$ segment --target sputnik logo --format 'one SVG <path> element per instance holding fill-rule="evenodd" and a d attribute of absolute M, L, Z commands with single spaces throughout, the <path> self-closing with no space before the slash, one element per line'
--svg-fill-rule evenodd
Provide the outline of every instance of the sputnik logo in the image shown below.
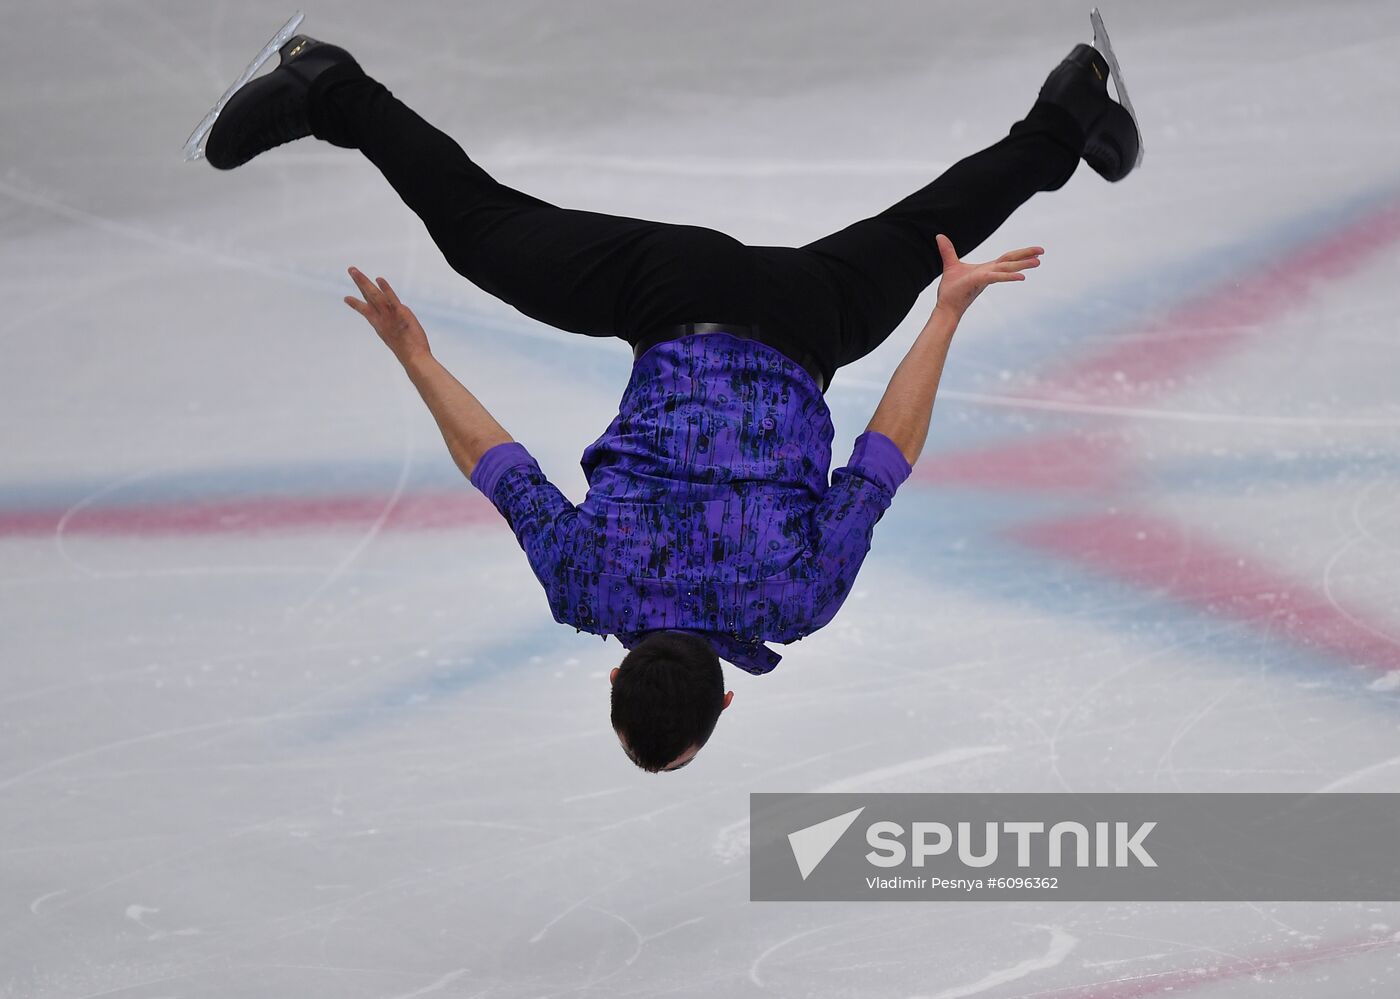
<path fill-rule="evenodd" d="M 811 872 L 817 867 L 863 811 L 865 806 L 790 833 L 788 839 L 800 872 L 802 880 L 806 880 Z"/>

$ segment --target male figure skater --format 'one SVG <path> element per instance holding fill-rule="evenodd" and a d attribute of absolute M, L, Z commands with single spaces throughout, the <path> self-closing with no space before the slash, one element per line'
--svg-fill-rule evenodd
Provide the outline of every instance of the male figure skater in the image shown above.
<path fill-rule="evenodd" d="M 977 266 L 960 261 L 953 247 L 975 248 L 1032 194 L 1064 186 L 1082 158 L 1111 182 L 1126 176 L 1137 162 L 1140 138 L 1133 118 L 1107 91 L 1108 64 L 1098 49 L 1080 44 L 1049 76 L 1027 115 L 1003 138 L 886 210 L 802 247 L 747 246 L 715 230 L 563 209 L 503 185 L 486 174 L 457 144 L 399 101 L 342 49 L 299 34 L 281 47 L 279 67 L 236 91 L 210 131 L 205 154 L 213 167 L 231 169 L 282 143 L 309 136 L 363 152 L 420 218 L 454 270 L 530 317 L 570 333 L 621 337 L 636 357 L 615 421 L 582 455 L 588 497 L 576 506 L 549 482 L 534 459 L 434 357 L 422 327 L 387 282 L 349 269 L 362 298 L 346 297 L 393 351 L 434 415 L 455 462 L 506 518 L 547 594 L 554 619 L 592 634 L 615 635 L 630 652 L 611 673 L 611 722 L 628 757 L 648 772 L 678 770 L 702 748 L 734 693 L 725 691 L 720 658 L 758 675 L 780 660 L 763 642 L 791 643 L 828 624 L 843 602 L 871 543 L 873 529 L 921 453 L 950 340 L 966 308 L 988 284 L 1024 279 L 1044 250 L 1030 246 Z M 838 369 L 875 349 L 903 319 L 920 293 L 942 273 L 937 306 L 890 382 L 848 463 L 828 477 L 834 428 L 822 394 Z"/>

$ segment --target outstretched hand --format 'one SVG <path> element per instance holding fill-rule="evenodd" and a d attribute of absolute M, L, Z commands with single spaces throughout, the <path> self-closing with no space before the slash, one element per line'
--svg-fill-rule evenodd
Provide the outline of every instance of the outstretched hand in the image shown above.
<path fill-rule="evenodd" d="M 349 267 L 348 273 L 364 297 L 363 301 L 347 295 L 343 301 L 367 320 L 401 363 L 406 363 L 415 356 L 428 355 L 430 351 L 426 334 L 412 310 L 401 301 L 386 279 L 381 276 L 374 282 L 355 267 Z"/>
<path fill-rule="evenodd" d="M 951 311 L 960 317 L 983 290 L 992 283 L 1025 280 L 1023 271 L 1039 266 L 1044 249 L 1040 247 L 1028 247 L 1007 252 L 993 261 L 979 264 L 970 264 L 959 259 L 951 242 L 945 235 L 939 234 L 935 239 L 942 258 L 943 268 L 937 295 L 937 306 Z"/>

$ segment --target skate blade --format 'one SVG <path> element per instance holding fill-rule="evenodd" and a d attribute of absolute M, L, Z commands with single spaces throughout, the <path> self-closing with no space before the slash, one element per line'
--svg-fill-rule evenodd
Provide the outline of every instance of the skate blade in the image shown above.
<path fill-rule="evenodd" d="M 1127 92 L 1119 63 L 1113 50 L 1099 10 L 1095 7 L 1090 14 L 1094 35 L 1094 46 L 1104 57 L 1109 66 L 1118 101 L 1128 112 L 1138 131 L 1139 146 L 1138 153 L 1134 166 L 1139 166 L 1144 158 L 1145 146 L 1142 140 L 1140 123 Z"/>
<path fill-rule="evenodd" d="M 204 142 L 222 110 L 235 92 L 251 80 L 267 61 L 294 35 L 304 19 L 304 13 L 298 10 L 267 43 L 234 83 L 226 91 L 199 123 L 184 144 L 183 150 L 185 162 L 196 161 L 204 157 Z"/>

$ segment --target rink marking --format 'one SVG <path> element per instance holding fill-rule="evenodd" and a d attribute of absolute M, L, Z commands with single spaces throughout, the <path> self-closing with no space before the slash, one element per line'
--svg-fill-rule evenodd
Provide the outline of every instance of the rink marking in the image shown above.
<path fill-rule="evenodd" d="M 1400 428 L 1400 415 L 1367 417 L 1311 417 L 1281 414 L 1252 414 L 1115 405 L 1062 399 L 1047 399 L 1024 395 L 988 393 L 940 388 L 937 399 L 991 407 L 1097 416 L 1107 416 L 1125 419 L 1216 425 L 1295 427 L 1307 429 L 1379 429 Z M 846 378 L 842 385 L 883 391 L 886 383 Z"/>
<path fill-rule="evenodd" d="M 982 488 L 1046 490 L 1071 489 L 1105 492 L 1121 485 L 1128 475 L 1128 466 L 1120 459 L 1124 443 L 1120 436 L 1098 433 L 1088 436 L 1066 433 L 1042 435 L 989 445 L 976 451 L 936 453 L 920 460 L 913 475 L 919 481 Z"/>
<path fill-rule="evenodd" d="M 1174 970 L 1109 980 L 1093 984 L 1072 986 L 1019 994 L 1007 999 L 1134 999 L 1166 993 L 1180 993 L 1228 981 L 1275 972 L 1291 972 L 1319 962 L 1338 960 L 1400 946 L 1400 933 L 1380 938 L 1365 938 L 1318 947 L 1305 947 L 1261 957 L 1242 957 L 1212 966 Z"/>
<path fill-rule="evenodd" d="M 1321 244 L 1309 248 L 1306 264 L 1267 262 L 1261 269 L 1191 298 L 1136 333 L 1115 334 L 1109 346 L 1041 376 L 1042 385 L 1024 394 L 1053 401 L 1133 400 L 1176 388 L 1175 378 L 1220 358 L 1260 333 L 1262 326 L 1304 303 L 1322 285 L 1348 277 L 1400 239 L 1400 203 L 1392 203 L 1328 236 Z"/>
<path fill-rule="evenodd" d="M 1060 408 L 1073 412 L 1129 417 L 1174 418 L 1195 422 L 1251 422 L 1275 425 L 1327 426 L 1326 418 L 1232 417 L 1196 419 L 1196 414 L 1169 415 L 1169 411 L 1111 404 L 1122 401 L 1142 401 L 1178 388 L 1175 379 L 1193 368 L 1209 364 L 1263 331 L 1265 324 L 1304 302 L 1322 283 L 1347 277 L 1400 239 L 1400 202 L 1394 202 L 1332 234 L 1314 251 L 1318 259 L 1300 276 L 1285 264 L 1267 263 L 1263 270 L 1190 299 L 1138 333 L 1115 335 L 1113 345 L 1048 374 L 1042 387 L 1013 396 L 980 396 L 978 401 L 1030 408 Z M 1124 443 L 1099 435 L 1088 437 L 1064 433 L 994 443 L 963 451 L 940 452 L 918 463 L 911 478 L 918 482 L 992 486 L 1022 489 L 1064 488 L 1109 490 L 1126 478 Z M 1400 425 L 1400 417 L 1350 418 L 1346 425 L 1381 428 Z"/>
<path fill-rule="evenodd" d="M 1386 428 L 1400 425 L 1400 416 L 1312 417 L 1281 414 L 1206 413 L 1146 407 L 1134 403 L 1175 388 L 1170 376 L 1212 361 L 1260 330 L 1261 325 L 1296 306 L 1323 284 L 1350 275 L 1400 238 L 1400 202 L 1391 200 L 1323 235 L 1305 273 L 1267 257 L 1255 271 L 1191 297 L 1136 333 L 1113 333 L 1114 344 L 1070 365 L 1050 371 L 1050 384 L 1012 394 L 982 393 L 944 388 L 939 399 L 990 406 L 1118 417 L 1186 422 L 1316 427 Z M 363 526 L 382 510 L 383 496 L 350 494 L 320 498 L 252 497 L 238 501 L 151 504 L 145 517 L 134 507 L 89 508 L 64 529 L 96 534 L 229 533 L 244 530 Z M 1008 477 L 1013 445 L 993 445 L 987 448 L 931 455 L 915 467 L 917 481 L 974 481 L 983 476 L 996 484 L 1036 487 L 1034 478 L 1020 483 Z M 454 509 L 454 498 L 436 497 L 436 511 L 422 495 L 408 490 L 402 500 L 414 506 L 413 516 L 391 516 L 383 530 L 457 527 L 490 519 L 489 504 L 477 514 Z M 94 217 L 0 182 L 0 193 L 144 240 L 188 252 L 183 243 Z M 52 530 L 56 515 L 50 508 L 0 510 L 0 536 L 30 536 Z M 1060 448 L 1064 462 L 1086 465 L 1074 455 L 1072 438 Z M 842 379 L 850 388 L 884 388 L 883 384 Z M 304 283 L 320 288 L 329 282 L 309 277 Z M 221 257 L 222 261 L 247 266 L 249 262 Z M 1034 448 L 1035 437 L 1019 447 Z"/>
<path fill-rule="evenodd" d="M 383 516 L 383 530 L 414 531 L 449 529 L 499 522 L 499 514 L 481 494 L 464 489 L 455 493 L 404 493 L 395 501 L 383 494 L 306 497 L 259 497 L 134 505 L 0 510 L 0 537 L 24 537 L 83 534 L 136 536 L 206 534 L 254 534 L 264 531 L 311 530 L 338 530 L 367 527 Z"/>
<path fill-rule="evenodd" d="M 1216 361 L 1265 329 L 1268 322 L 1298 306 L 1324 284 L 1351 275 L 1400 237 L 1400 204 L 1392 200 L 1320 236 L 1304 270 L 1267 258 L 1250 272 L 1189 298 L 1135 334 L 1114 335 L 1112 345 L 1052 372 L 1033 392 L 1009 396 L 948 392 L 967 401 L 1122 417 L 1204 419 L 1208 417 L 1144 408 L 1136 403 L 1177 388 L 1176 376 Z M 503 526 L 489 503 L 476 492 L 426 494 L 406 490 L 406 470 L 401 464 L 394 493 L 308 497 L 268 497 L 124 506 L 97 502 L 127 484 L 108 485 L 65 509 L 0 510 L 0 537 L 53 535 L 62 549 L 64 538 L 75 534 L 126 535 L 249 533 L 277 530 L 368 529 L 349 559 L 381 531 Z M 1089 517 L 1018 526 L 1003 536 L 1144 587 L 1163 589 L 1177 602 L 1254 625 L 1299 645 L 1389 671 L 1400 669 L 1400 645 L 1380 627 L 1342 608 L 1327 592 L 1320 596 L 1279 573 L 1262 570 L 1229 572 L 1230 586 L 1249 591 L 1227 602 L 1209 586 L 1184 584 L 1181 571 L 1165 575 L 1158 557 L 1142 547 L 1136 533 L 1167 539 L 1184 528 L 1155 521 L 1139 523 L 1131 539 L 1115 531 L 1129 521 Z M 1122 438 L 1061 433 L 928 456 L 914 472 L 913 482 L 1036 492 L 1066 490 L 1114 496 L 1133 472 Z M 1188 574 L 1227 570 L 1231 557 L 1221 546 L 1200 541 Z M 1223 416 L 1208 419 L 1291 421 L 1327 426 L 1328 419 Z M 1287 592 L 1286 602 L 1271 609 L 1258 606 L 1263 594 Z M 1347 419 L 1347 426 L 1387 426 L 1388 417 Z M 1111 536 L 1117 550 L 1086 545 Z M 1062 544 L 1069 535 L 1078 539 L 1073 551 Z"/>
<path fill-rule="evenodd" d="M 404 395 L 400 394 L 400 418 L 402 437 L 400 466 L 393 489 L 362 534 L 297 606 L 289 609 L 288 616 L 295 616 L 301 614 L 342 578 L 382 531 L 404 498 L 410 473 L 412 444 L 410 439 L 408 413 L 403 403 Z"/>
<path fill-rule="evenodd" d="M 1009 529 L 1005 535 L 1030 547 L 1131 582 L 1212 615 L 1242 621 L 1301 646 L 1326 653 L 1372 672 L 1400 669 L 1400 644 L 1353 614 L 1341 611 L 1327 596 L 1251 557 L 1218 543 L 1186 525 L 1140 513 L 1121 512 L 1116 514 L 1079 516 L 1044 521 Z"/>
<path fill-rule="evenodd" d="M 1077 491 L 1110 500 L 1121 512 L 1062 516 L 1003 529 L 1000 535 L 1028 547 L 1089 568 L 1209 614 L 1243 622 L 1299 646 L 1386 675 L 1400 668 L 1400 642 L 1380 625 L 1344 608 L 1331 592 L 1330 573 L 1338 555 L 1329 561 L 1321 592 L 1191 528 L 1129 509 L 1142 501 L 1124 488 L 1135 473 L 1125 438 L 1103 431 L 1087 436 L 1070 433 L 1043 434 L 961 451 L 939 453 L 919 463 L 910 480 L 916 484 L 998 489 L 1008 493 Z M 1311 252 L 1306 270 L 1267 260 L 1257 271 L 1187 300 L 1136 335 L 1116 337 L 1112 346 L 1053 372 L 1036 394 L 1052 404 L 1084 405 L 1086 398 L 1139 401 L 1177 389 L 1176 377 L 1213 362 L 1267 329 L 1267 323 L 1301 304 L 1325 282 L 1349 276 L 1400 239 L 1400 202 L 1393 201 L 1322 239 Z"/>
<path fill-rule="evenodd" d="M 552 628 L 540 626 L 523 633 L 512 634 L 506 640 L 484 647 L 469 644 L 466 640 L 441 643 L 402 660 L 398 666 L 384 672 L 399 678 L 385 686 L 375 686 L 364 694 L 323 711 L 320 723 L 305 728 L 300 736 L 311 744 L 344 739 L 380 724 L 399 724 L 408 713 L 427 710 L 441 701 L 457 697 L 464 691 L 509 671 L 542 671 L 568 657 L 561 651 L 564 637 Z M 311 701 L 322 699 L 317 694 Z"/>

